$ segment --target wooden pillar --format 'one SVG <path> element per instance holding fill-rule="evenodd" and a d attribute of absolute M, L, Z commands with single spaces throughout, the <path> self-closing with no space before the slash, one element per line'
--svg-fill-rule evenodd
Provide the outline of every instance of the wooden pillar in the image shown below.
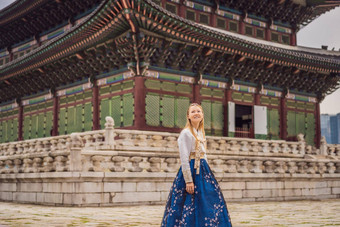
<path fill-rule="evenodd" d="M 245 23 L 244 22 L 245 16 L 241 16 L 240 18 L 239 25 L 239 33 L 241 34 L 245 34 Z"/>
<path fill-rule="evenodd" d="M 320 104 L 319 100 L 316 104 L 315 111 L 315 115 L 314 113 L 315 119 L 315 133 L 316 131 L 315 138 L 315 146 L 318 148 L 320 148 L 321 134 L 321 124 L 320 120 L 321 122 L 320 115 Z"/>
<path fill-rule="evenodd" d="M 23 140 L 23 107 L 21 101 L 19 104 L 18 120 L 18 140 L 21 141 Z"/>
<path fill-rule="evenodd" d="M 260 105 L 261 104 L 260 101 L 260 96 L 261 98 L 260 94 L 261 88 L 258 87 L 256 90 L 255 97 L 254 96 L 255 100 L 255 105 Z"/>
<path fill-rule="evenodd" d="M 287 114 L 286 99 L 285 95 L 287 94 L 283 93 L 281 98 L 280 99 L 280 137 L 282 140 L 286 140 L 287 138 Z"/>
<path fill-rule="evenodd" d="M 179 16 L 183 18 L 187 17 L 185 16 L 186 10 L 185 1 L 183 0 L 181 0 L 179 6 Z"/>
<path fill-rule="evenodd" d="M 53 96 L 53 123 L 51 136 L 57 136 L 58 134 L 58 130 L 59 114 L 59 98 L 56 93 L 56 91 Z"/>
<path fill-rule="evenodd" d="M 12 48 L 7 48 L 7 50 L 9 53 L 9 62 L 13 61 L 14 55 L 12 51 Z"/>
<path fill-rule="evenodd" d="M 134 98 L 134 105 L 135 111 L 134 109 L 135 117 L 134 115 L 135 120 L 134 121 L 134 125 L 137 130 L 141 130 L 145 128 L 146 124 L 145 115 L 145 100 L 146 94 L 144 82 L 144 78 L 141 76 L 136 76 L 135 79 Z"/>
<path fill-rule="evenodd" d="M 267 25 L 265 29 L 265 40 L 270 41 L 271 39 L 271 32 L 270 25 L 271 27 L 271 22 L 267 22 Z"/>
<path fill-rule="evenodd" d="M 98 130 L 100 129 L 99 112 L 99 87 L 97 85 L 97 80 L 95 80 L 93 81 L 93 85 L 92 92 L 93 92 L 92 96 L 93 114 L 93 130 Z"/>
<path fill-rule="evenodd" d="M 290 45 L 295 46 L 296 46 L 296 33 L 295 29 L 292 29 L 292 33 L 290 35 Z"/>
<path fill-rule="evenodd" d="M 224 92 L 225 99 L 224 106 L 224 122 L 223 135 L 227 137 L 228 135 L 229 130 L 228 129 L 229 124 L 228 109 L 228 101 L 229 103 L 232 99 L 232 90 L 231 90 L 229 85 L 228 85 Z"/>
<path fill-rule="evenodd" d="M 193 103 L 196 103 L 201 104 L 201 97 L 200 93 L 201 85 L 197 83 L 196 82 L 193 86 Z"/>
<path fill-rule="evenodd" d="M 210 26 L 215 27 L 216 27 L 216 19 L 217 21 L 216 14 L 216 9 L 214 8 L 212 8 L 212 10 L 210 14 Z"/>

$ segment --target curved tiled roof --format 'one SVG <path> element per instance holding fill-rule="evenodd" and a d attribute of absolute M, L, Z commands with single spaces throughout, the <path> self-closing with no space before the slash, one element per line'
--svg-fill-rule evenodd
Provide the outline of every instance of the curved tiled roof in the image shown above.
<path fill-rule="evenodd" d="M 87 16 L 86 20 L 74 27 L 64 34 L 55 38 L 27 55 L 19 58 L 12 62 L 0 67 L 0 83 L 4 83 L 4 80 L 19 76 L 38 69 L 38 68 L 67 57 L 92 46 L 113 38 L 116 38 L 125 32 L 132 30 L 132 33 L 141 29 L 177 42 L 181 42 L 204 47 L 216 52 L 226 53 L 233 56 L 238 55 L 254 61 L 269 62 L 277 65 L 295 68 L 321 75 L 319 80 L 324 80 L 325 76 L 328 78 L 330 85 L 324 84 L 321 93 L 325 93 L 330 87 L 334 88 L 339 81 L 340 75 L 340 62 L 339 55 L 333 52 L 302 47 L 293 47 L 259 40 L 192 22 L 182 18 L 167 11 L 163 8 L 155 4 L 150 0 L 134 0 L 129 3 L 125 0 L 117 1 L 110 0 L 103 1 L 97 9 Z M 314 81 L 317 77 L 310 79 Z M 139 51 L 136 46 L 136 51 Z"/>

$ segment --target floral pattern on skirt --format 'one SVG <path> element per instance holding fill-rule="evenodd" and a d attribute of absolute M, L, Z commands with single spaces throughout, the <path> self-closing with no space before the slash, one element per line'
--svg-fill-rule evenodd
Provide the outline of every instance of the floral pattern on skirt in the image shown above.
<path fill-rule="evenodd" d="M 214 176 L 205 159 L 200 159 L 200 172 L 198 175 L 194 170 L 194 158 L 190 162 L 191 170 L 195 187 L 193 195 L 186 193 L 186 186 L 181 168 L 179 170 L 171 188 L 166 205 L 161 227 L 182 227 L 186 226 L 191 227 L 211 226 L 216 227 L 230 227 L 232 226 L 226 203 L 217 181 Z"/>

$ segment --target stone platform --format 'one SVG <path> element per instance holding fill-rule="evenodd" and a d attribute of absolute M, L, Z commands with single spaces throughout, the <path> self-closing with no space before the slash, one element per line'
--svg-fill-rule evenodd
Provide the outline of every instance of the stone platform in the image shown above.
<path fill-rule="evenodd" d="M 106 123 L 106 129 L 60 136 L 0 144 L 0 201 L 39 204 L 55 206 L 92 206 L 143 205 L 157 205 L 164 204 L 173 181 L 180 166 L 177 141 L 178 133 L 171 133 L 114 129 L 112 119 Z M 275 201 L 329 199 L 335 199 L 340 198 L 340 146 L 331 146 L 323 143 L 320 149 L 313 148 L 305 143 L 303 136 L 299 136 L 299 142 L 290 142 L 279 140 L 266 140 L 207 136 L 208 162 L 227 200 L 233 202 Z"/>
<path fill-rule="evenodd" d="M 160 226 L 160 224 L 164 210 L 164 205 L 144 206 L 95 207 L 51 207 L 36 205 L 20 204 L 0 202 L 0 227 L 9 226 L 48 226 L 52 227 L 75 226 L 104 226 L 127 227 L 132 226 L 147 227 Z M 228 203 L 228 207 L 232 221 L 234 227 L 251 226 L 302 226 L 306 227 L 319 226 L 340 226 L 340 216 L 338 215 L 340 204 L 340 199 L 334 200 L 312 201 L 267 202 L 260 202 Z"/>

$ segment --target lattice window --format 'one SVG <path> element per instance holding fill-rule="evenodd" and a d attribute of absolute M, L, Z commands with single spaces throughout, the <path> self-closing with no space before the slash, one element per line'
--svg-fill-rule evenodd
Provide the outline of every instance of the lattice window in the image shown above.
<path fill-rule="evenodd" d="M 225 19 L 223 19 L 217 18 L 217 23 L 216 23 L 218 28 L 220 28 L 225 29 L 226 27 L 226 23 Z"/>
<path fill-rule="evenodd" d="M 233 32 L 238 32 L 238 23 L 237 22 L 229 21 L 229 30 Z"/>
<path fill-rule="evenodd" d="M 186 12 L 186 19 L 194 21 L 196 21 L 196 16 L 194 11 L 188 10 Z"/>
<path fill-rule="evenodd" d="M 307 144 L 312 145 L 314 145 L 315 131 L 315 118 L 314 114 L 310 113 L 307 113 L 306 122 L 306 136 L 305 141 L 306 139 Z"/>
<path fill-rule="evenodd" d="M 286 35 L 282 35 L 282 43 L 286 44 L 290 44 L 290 37 Z"/>
<path fill-rule="evenodd" d="M 272 32 L 271 35 L 271 41 L 279 42 L 279 34 L 277 33 Z"/>
<path fill-rule="evenodd" d="M 224 113 L 223 109 L 223 105 L 222 102 L 206 100 L 203 100 L 201 103 L 204 113 L 205 129 L 207 135 L 212 135 L 219 136 L 223 135 L 224 117 L 223 113 Z"/>
<path fill-rule="evenodd" d="M 53 105 L 53 101 L 49 101 L 38 104 L 36 104 L 24 106 L 23 136 L 24 139 L 30 139 L 46 137 L 50 136 L 51 131 L 53 124 L 53 114 L 51 109 Z"/>
<path fill-rule="evenodd" d="M 245 34 L 251 36 L 253 36 L 253 27 L 249 26 L 245 26 Z"/>
<path fill-rule="evenodd" d="M 269 139 L 279 139 L 280 127 L 280 122 L 279 113 L 278 109 L 267 109 L 267 117 L 268 135 Z"/>
<path fill-rule="evenodd" d="M 102 99 L 100 105 L 100 120 L 101 128 L 105 128 L 105 118 L 106 116 L 110 116 L 114 119 L 115 125 L 116 128 L 123 127 L 131 126 L 133 125 L 134 117 L 134 98 L 132 94 L 123 94 L 125 95 L 120 95 L 109 97 L 111 98 Z"/>
<path fill-rule="evenodd" d="M 186 123 L 186 112 L 190 102 L 189 98 L 183 97 L 177 97 L 169 95 L 165 95 L 154 93 L 148 93 L 146 96 L 146 121 L 147 125 L 152 126 L 158 126 L 169 127 L 171 128 L 176 127 L 183 128 Z"/>
<path fill-rule="evenodd" d="M 312 145 L 314 145 L 315 129 L 315 117 L 313 113 L 305 113 L 292 111 L 288 111 L 287 116 L 287 127 L 288 137 L 295 137 L 300 133 L 304 135 L 306 140 L 307 144 Z"/>
<path fill-rule="evenodd" d="M 204 14 L 200 13 L 199 16 L 199 23 L 200 23 L 204 24 L 209 25 L 209 15 Z"/>
<path fill-rule="evenodd" d="M 263 39 L 264 37 L 264 30 L 257 28 L 256 31 L 256 37 L 259 38 Z"/>
<path fill-rule="evenodd" d="M 152 93 L 148 93 L 146 96 L 146 108 L 145 106 L 146 114 L 146 124 L 152 126 L 160 126 L 160 95 L 158 94 Z"/>
<path fill-rule="evenodd" d="M 60 108 L 59 112 L 58 129 L 59 135 L 69 134 L 73 132 L 79 132 L 88 131 L 92 130 L 93 122 L 93 113 L 92 100 L 89 98 L 92 97 L 92 90 L 87 91 L 72 95 L 60 97 L 60 105 L 68 104 L 68 106 L 64 106 Z M 76 102 L 83 102 L 76 105 L 71 105 Z"/>
<path fill-rule="evenodd" d="M 166 2 L 166 7 L 165 5 L 166 10 L 170 11 L 172 13 L 177 14 L 177 6 L 173 4 L 167 3 Z"/>
<path fill-rule="evenodd" d="M 9 111 L 2 114 L 2 117 L 11 117 L 15 116 L 16 117 L 8 120 L 6 120 L 0 121 L 0 143 L 7 142 L 17 141 L 18 139 L 18 121 L 17 117 L 18 111 Z"/>

